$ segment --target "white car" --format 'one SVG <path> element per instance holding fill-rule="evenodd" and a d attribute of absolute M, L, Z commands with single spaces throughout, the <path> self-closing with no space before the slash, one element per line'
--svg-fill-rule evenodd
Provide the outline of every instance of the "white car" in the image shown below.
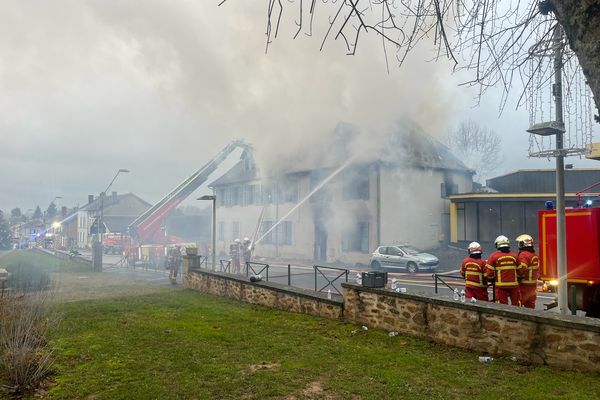
<path fill-rule="evenodd" d="M 405 270 L 410 273 L 414 273 L 423 270 L 435 270 L 439 263 L 439 259 L 433 255 L 422 251 L 410 245 L 392 245 L 388 246 L 379 246 L 372 254 L 370 261 L 371 268 L 375 270 Z"/>

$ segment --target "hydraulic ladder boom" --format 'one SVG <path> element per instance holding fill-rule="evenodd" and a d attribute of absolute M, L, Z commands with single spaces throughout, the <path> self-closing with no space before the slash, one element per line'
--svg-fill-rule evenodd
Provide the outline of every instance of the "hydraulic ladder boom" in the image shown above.
<path fill-rule="evenodd" d="M 158 239 L 161 226 L 167 214 L 176 207 L 207 180 L 209 177 L 217 168 L 236 148 L 240 147 L 246 149 L 251 147 L 242 140 L 235 140 L 229 144 L 210 161 L 180 184 L 175 189 L 132 222 L 129 226 L 129 231 L 131 235 L 141 242 L 147 243 L 149 241 Z"/>

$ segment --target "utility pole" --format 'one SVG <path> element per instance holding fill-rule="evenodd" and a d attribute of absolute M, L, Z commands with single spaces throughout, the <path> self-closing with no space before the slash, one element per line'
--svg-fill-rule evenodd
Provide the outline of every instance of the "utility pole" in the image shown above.
<path fill-rule="evenodd" d="M 564 169 L 564 145 L 563 141 L 564 135 L 564 131 L 557 131 L 556 138 L 556 218 L 557 240 L 557 258 L 558 288 L 558 306 L 560 313 L 566 314 L 568 310 L 567 276 L 566 255 L 566 227 L 565 204 Z M 555 103 L 555 107 L 556 121 L 559 126 L 564 126 L 563 116 L 562 93 L 562 74 L 563 62 L 562 53 L 563 47 L 562 43 L 563 35 L 561 26 L 557 24 L 554 34 L 554 68 L 555 82 L 553 88 L 553 92 Z"/>
<path fill-rule="evenodd" d="M 554 83 L 552 87 L 556 117 L 555 121 L 541 122 L 530 127 L 527 131 L 532 134 L 544 136 L 556 136 L 556 149 L 544 150 L 530 154 L 531 157 L 556 157 L 556 226 L 557 256 L 556 261 L 558 279 L 557 300 L 559 312 L 566 315 L 568 311 L 567 257 L 566 238 L 565 191 L 565 181 L 564 158 L 569 155 L 582 155 L 587 154 L 588 150 L 584 148 L 578 148 L 572 147 L 565 149 L 564 144 L 565 124 L 564 126 L 562 95 L 563 51 L 564 47 L 562 27 L 557 23 L 553 35 L 549 55 L 553 58 L 554 68 Z M 545 57 L 546 53 L 540 53 L 539 57 Z"/>

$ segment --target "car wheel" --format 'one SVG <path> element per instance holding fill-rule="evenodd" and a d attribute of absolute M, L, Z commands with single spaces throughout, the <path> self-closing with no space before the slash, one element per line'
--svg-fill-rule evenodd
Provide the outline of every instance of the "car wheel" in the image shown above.
<path fill-rule="evenodd" d="M 407 271 L 410 273 L 414 273 L 418 272 L 418 268 L 416 264 L 412 262 L 409 262 L 407 265 Z"/>
<path fill-rule="evenodd" d="M 380 270 L 381 268 L 381 264 L 379 262 L 375 261 L 374 260 L 371 264 L 371 268 L 374 270 Z"/>

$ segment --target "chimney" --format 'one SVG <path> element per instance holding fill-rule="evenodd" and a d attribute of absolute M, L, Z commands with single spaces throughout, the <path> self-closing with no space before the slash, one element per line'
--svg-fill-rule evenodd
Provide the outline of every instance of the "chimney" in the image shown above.
<path fill-rule="evenodd" d="M 89 194 L 88 197 L 88 204 L 92 203 L 94 200 L 94 196 L 93 194 Z"/>
<path fill-rule="evenodd" d="M 115 203 L 117 202 L 117 193 L 118 192 L 114 191 L 112 193 L 112 202 Z"/>

